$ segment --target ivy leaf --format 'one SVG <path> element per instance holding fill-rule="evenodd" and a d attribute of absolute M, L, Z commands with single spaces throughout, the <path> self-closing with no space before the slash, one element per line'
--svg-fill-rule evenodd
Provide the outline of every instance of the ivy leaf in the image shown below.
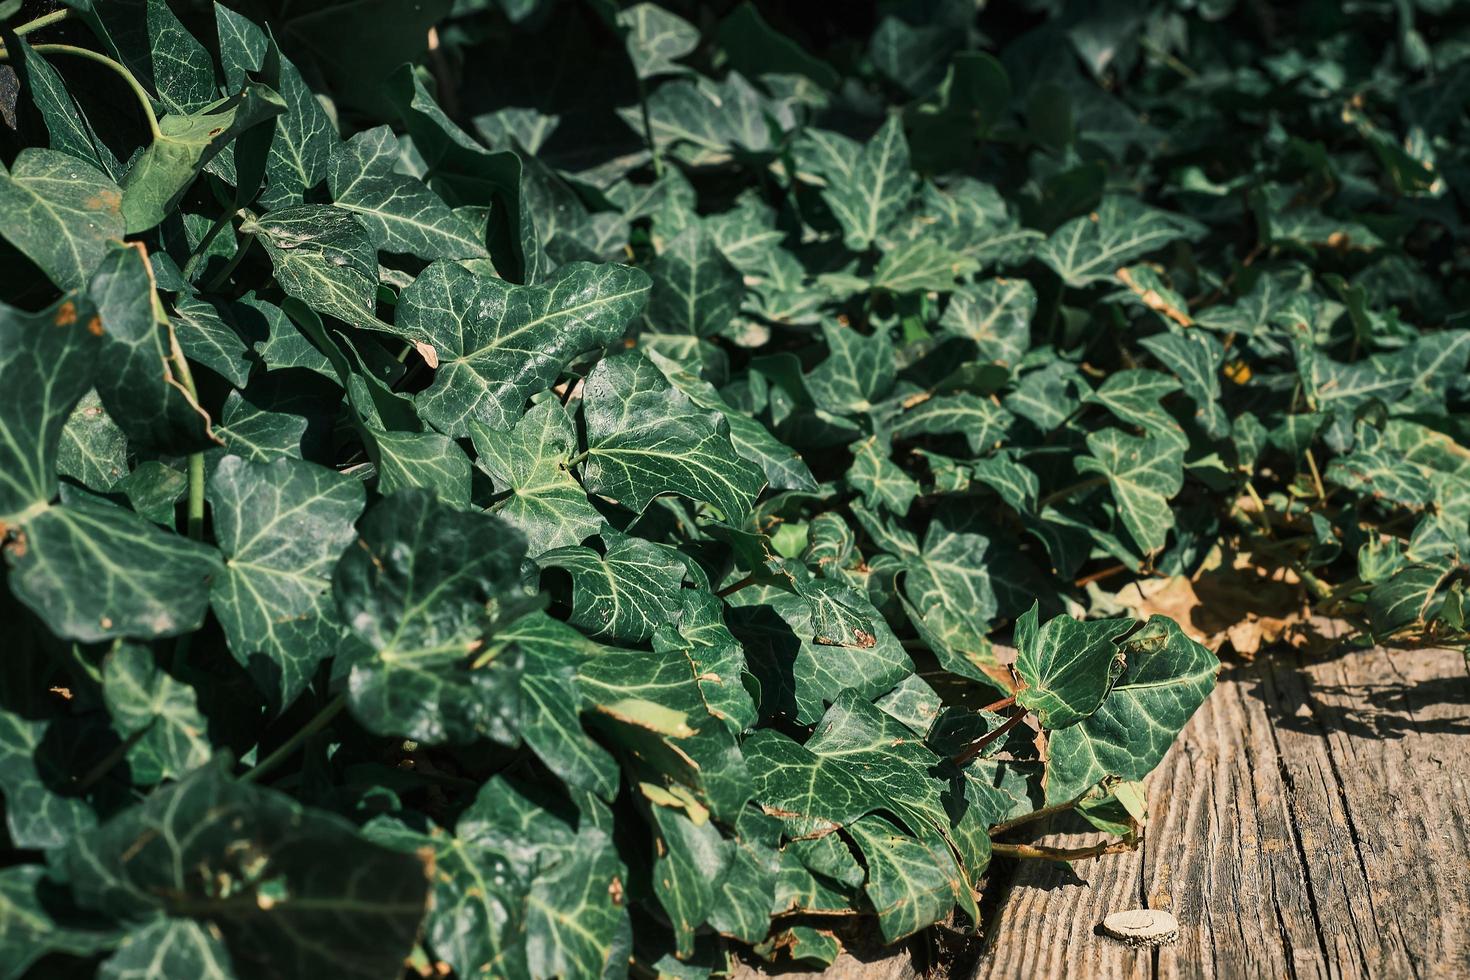
<path fill-rule="evenodd" d="M 416 399 L 421 417 L 455 439 L 468 435 L 472 419 L 495 429 L 509 429 L 516 422 L 527 397 L 550 386 L 569 361 L 584 352 L 615 341 L 646 300 L 650 285 L 646 273 L 622 266 L 575 262 L 562 267 L 547 284 L 518 286 L 472 274 L 455 265 L 441 262 L 432 265 L 401 295 L 394 327 L 403 335 L 432 349 L 436 368 L 433 384 Z"/>
<path fill-rule="evenodd" d="M 53 499 L 58 491 L 57 469 L 72 414 L 91 388 L 94 363 L 100 346 L 100 323 L 87 305 L 80 308 L 75 300 L 67 299 L 40 313 L 28 314 L 0 303 L 0 386 L 7 394 L 0 402 L 0 521 L 19 525 Z M 75 427 L 70 445 L 78 445 Z"/>
<path fill-rule="evenodd" d="M 967 256 L 953 252 L 931 238 L 921 237 L 911 239 L 885 251 L 874 273 L 873 288 L 899 294 L 914 292 L 949 292 L 956 289 L 956 280 L 966 278 L 980 268 L 980 264 Z"/>
<path fill-rule="evenodd" d="M 47 877 L 47 868 L 38 864 L 20 864 L 0 870 L 0 961 L 5 964 L 0 976 L 8 980 L 17 980 L 26 975 L 35 962 L 53 953 L 76 957 L 91 957 L 112 947 L 117 941 L 116 930 L 72 925 L 64 915 L 69 909 L 57 910 L 55 906 L 55 883 Z"/>
<path fill-rule="evenodd" d="M 1095 712 L 1126 663 L 1120 653 L 1117 641 L 1132 629 L 1132 622 L 1126 619 L 1079 621 L 1067 615 L 1057 616 L 1038 628 L 1038 606 L 1034 605 L 1016 621 L 1017 658 L 1015 668 L 1027 685 L 1017 693 L 1017 703 L 1035 712 L 1044 730 L 1057 730 L 1075 724 Z"/>
<path fill-rule="evenodd" d="M 1197 330 L 1188 330 L 1177 333 L 1160 334 L 1140 341 L 1143 347 L 1160 359 L 1179 379 L 1184 391 L 1196 405 L 1196 415 L 1206 433 L 1217 438 L 1228 432 L 1230 423 L 1224 409 L 1219 403 L 1221 392 L 1219 373 L 1225 357 L 1224 346 L 1210 334 Z"/>
<path fill-rule="evenodd" d="M 0 790 L 4 797 L 8 836 L 14 847 L 49 850 L 62 846 L 75 835 L 97 826 L 97 815 L 84 799 L 62 795 L 51 788 L 62 777 L 54 771 L 56 764 L 39 751 L 47 734 L 49 722 L 31 720 L 0 708 Z M 0 942 L 0 949 L 8 949 L 9 942 Z M 0 928 L 1 941 L 9 930 Z M 9 922 L 3 916 L 0 923 Z"/>
<path fill-rule="evenodd" d="M 492 429 L 474 420 L 469 424 L 479 464 L 494 480 L 498 491 L 509 491 L 509 495 L 490 510 L 526 536 L 529 557 L 535 558 L 550 550 L 579 544 L 602 526 L 603 520 L 567 467 L 577 449 L 577 433 L 564 407 L 553 397 L 532 406 L 509 433 Z"/>
<path fill-rule="evenodd" d="M 687 958 L 693 955 L 695 930 L 709 917 L 716 898 L 716 885 L 723 876 L 729 861 L 729 851 L 718 829 L 708 819 L 696 823 L 682 813 L 663 806 L 650 806 L 655 830 L 655 858 L 652 874 L 654 892 L 673 925 L 676 939 L 676 955 Z"/>
<path fill-rule="evenodd" d="M 696 226 L 686 229 L 665 246 L 649 270 L 652 289 L 646 317 L 656 330 L 706 337 L 726 329 L 739 312 L 745 293 L 744 278 L 702 229 Z"/>
<path fill-rule="evenodd" d="M 8 174 L 0 166 L 0 234 L 34 263 L 59 289 L 82 288 L 109 250 L 109 241 L 121 239 L 125 233 L 121 189 L 98 169 L 72 156 L 55 150 L 27 147 L 16 156 Z"/>
<path fill-rule="evenodd" d="M 307 809 L 285 796 L 232 779 L 223 764 L 210 764 L 73 841 L 61 857 L 79 904 L 108 915 L 141 922 L 165 916 L 191 919 L 220 936 L 237 970 L 267 969 L 288 977 L 308 977 L 326 972 L 345 977 L 383 977 L 398 969 L 411 948 L 429 896 L 426 869 L 416 856 L 399 853 L 361 839 L 353 826 L 335 815 Z M 232 887 L 222 894 L 212 886 L 222 880 Z M 322 854 L 333 854 L 337 860 L 321 862 Z"/>
<path fill-rule="evenodd" d="M 606 546 L 603 553 L 579 545 L 554 549 L 536 559 L 541 568 L 559 568 L 569 572 L 572 582 L 572 611 L 569 622 L 591 636 L 638 644 L 651 638 L 659 625 L 677 621 L 681 605 L 679 596 L 686 571 L 683 562 L 664 547 L 618 532 L 604 525 L 598 533 Z"/>
<path fill-rule="evenodd" d="M 928 398 L 904 412 L 893 424 L 893 435 L 900 438 L 911 438 L 918 435 L 957 433 L 963 434 L 976 455 L 988 452 L 1001 442 L 1010 426 L 1011 418 L 1008 412 L 991 401 L 969 393 L 959 393 Z"/>
<path fill-rule="evenodd" d="M 668 382 L 688 397 L 695 406 L 722 415 L 729 426 L 732 445 L 739 456 L 760 466 L 773 489 L 816 490 L 816 482 L 801 456 L 780 441 L 759 421 L 732 407 L 712 385 L 675 361 L 660 354 L 657 350 L 649 349 L 646 353 Z"/>
<path fill-rule="evenodd" d="M 345 550 L 331 579 L 340 617 L 367 648 L 354 658 L 348 682 L 348 703 L 354 715 L 371 731 L 410 737 L 423 742 L 464 741 L 476 734 L 507 737 L 503 713 L 516 707 L 505 692 L 514 687 L 513 666 L 493 656 L 479 669 L 471 662 L 491 624 L 486 604 L 494 603 L 503 615 L 519 611 L 524 598 L 517 594 L 525 545 L 519 534 L 492 516 L 453 510 L 426 491 L 404 489 L 370 508 L 360 523 L 358 543 Z"/>
<path fill-rule="evenodd" d="M 225 560 L 224 571 L 212 585 L 211 604 L 236 661 L 251 671 L 262 691 L 278 706 L 288 705 L 308 683 L 318 663 L 333 651 L 319 636 L 336 632 L 336 626 L 314 622 L 332 616 L 329 596 L 331 569 L 355 536 L 353 525 L 364 507 L 364 486 L 357 480 L 306 461 L 282 458 L 269 463 L 247 461 L 237 456 L 226 456 L 216 464 L 208 484 L 214 531 Z"/>
<path fill-rule="evenodd" d="M 61 431 L 61 439 L 56 456 L 56 469 L 59 475 L 69 477 L 90 489 L 100 492 L 111 489 L 128 471 L 126 435 L 106 413 L 96 392 L 93 388 L 85 394 L 72 411 Z M 49 363 L 66 362 L 69 375 L 87 370 L 71 363 L 71 357 L 53 356 Z M 19 480 L 20 466 L 0 468 Z M 16 380 L 9 383 L 19 385 Z M 19 387 L 11 390 L 25 390 Z"/>
<path fill-rule="evenodd" d="M 590 711 L 589 722 L 620 748 L 632 753 L 641 763 L 667 783 L 689 788 L 718 820 L 733 820 L 751 796 L 751 772 L 732 732 L 708 711 L 687 657 L 676 651 L 652 654 L 642 651 L 608 648 L 579 667 L 577 681 Z"/>
<path fill-rule="evenodd" d="M 536 787 L 513 784 L 498 776 L 486 783 L 456 824 L 456 836 L 470 845 L 493 848 L 516 858 L 516 865 L 530 882 L 525 904 L 525 940 L 527 964 L 532 976 L 609 976 L 625 968 L 630 949 L 620 947 L 619 933 L 627 928 L 628 914 L 622 899 L 627 873 L 608 833 L 612 817 L 594 801 L 577 800 L 575 810 L 549 798 Z"/>
<path fill-rule="evenodd" d="M 979 355 L 983 359 L 1008 365 L 1016 365 L 1030 345 L 1030 325 L 1038 303 L 1034 287 L 1026 279 L 989 279 L 955 292 L 938 323 L 941 327 L 955 334 L 967 337 L 976 343 Z"/>
<path fill-rule="evenodd" d="M 869 864 L 865 892 L 875 911 L 884 943 L 894 943 L 947 917 L 957 901 L 967 900 L 973 906 L 966 884 L 946 843 L 935 835 L 920 840 L 909 836 L 884 816 L 873 814 L 862 818 L 847 827 Z"/>
<path fill-rule="evenodd" d="M 578 668 L 601 649 L 567 625 L 538 612 L 522 618 L 498 633 L 496 641 L 513 645 L 523 656 L 521 736 L 544 763 L 556 769 L 569 784 L 611 800 L 619 786 L 619 767 L 611 754 L 583 731 L 580 718 L 581 696 L 576 677 Z"/>
<path fill-rule="evenodd" d="M 1038 257 L 1057 272 L 1067 286 L 1075 288 L 1113 279 L 1117 269 L 1174 241 L 1197 237 L 1204 232 L 1202 226 L 1188 218 L 1151 208 L 1131 198 L 1120 196 L 1108 196 L 1095 212 L 1072 219 L 1058 228 L 1038 250 Z"/>
<path fill-rule="evenodd" d="M 736 454 L 727 425 L 720 413 L 701 411 L 683 393 L 672 387 L 648 359 L 634 351 L 603 359 L 585 379 L 583 402 L 588 446 L 582 476 L 588 490 L 616 500 L 641 513 L 657 495 L 676 493 L 713 505 L 732 521 L 746 515 L 766 482 L 760 469 Z"/>
<path fill-rule="evenodd" d="M 327 177 L 329 158 L 337 141 L 333 123 L 295 65 L 273 48 L 274 42 L 263 29 L 217 1 L 215 5 L 216 26 L 227 87 L 231 90 L 243 88 L 247 81 L 247 73 L 259 70 L 271 54 L 278 64 L 278 78 L 273 80 L 286 110 L 277 118 L 267 161 L 268 187 L 264 196 L 271 207 L 281 207 L 301 203 L 305 191 L 318 185 Z"/>
<path fill-rule="evenodd" d="M 208 723 L 198 709 L 196 692 L 189 685 L 176 680 L 157 667 L 151 650 L 138 644 L 121 644 L 104 659 L 102 673 L 103 698 L 119 737 L 134 740 L 126 755 L 134 783 L 151 786 L 163 780 L 179 778 L 209 761 L 213 751 L 208 736 Z"/>
<path fill-rule="evenodd" d="M 913 189 L 908 145 L 904 136 L 901 117 L 892 114 L 869 142 L 859 150 L 849 141 L 832 139 L 816 130 L 810 130 L 801 138 L 805 145 L 798 151 L 800 158 L 811 163 L 826 183 L 822 196 L 843 230 L 845 244 L 854 251 L 864 251 L 876 244 L 879 238 L 897 219 L 909 202 Z"/>
<path fill-rule="evenodd" d="M 56 634 L 85 643 L 126 636 L 142 639 L 173 636 L 199 629 L 207 609 L 210 582 L 221 570 L 214 550 L 158 528 L 138 516 L 111 504 L 79 496 L 60 506 L 50 507 L 25 524 L 24 547 L 7 549 L 11 587 L 17 598 L 46 619 Z"/>
<path fill-rule="evenodd" d="M 362 830 L 369 840 L 408 854 L 431 852 L 434 870 L 431 903 L 425 926 L 425 938 L 438 957 L 462 974 L 496 971 L 508 976 L 527 976 L 525 926 L 528 884 L 517 867 L 499 848 L 462 839 L 433 826 L 424 834 L 387 815 L 370 821 Z"/>
<path fill-rule="evenodd" d="M 142 248 L 115 247 L 103 260 L 89 286 L 89 297 L 100 318 L 100 327 L 105 331 L 101 354 L 111 370 L 99 373 L 95 383 L 103 404 L 134 446 L 172 452 L 188 452 L 215 444 L 208 416 L 178 379 L 176 357 L 182 356 L 168 321 L 160 320 L 154 278 L 146 256 Z"/>
<path fill-rule="evenodd" d="M 853 330 L 823 322 L 822 330 L 830 355 L 806 377 L 812 398 L 820 408 L 842 414 L 855 414 L 865 412 L 892 387 L 895 377 L 895 352 L 887 331 L 879 329 L 869 338 Z"/>
<path fill-rule="evenodd" d="M 880 447 L 876 437 L 871 437 L 854 448 L 852 466 L 847 479 L 871 507 L 883 507 L 900 516 L 906 513 L 919 492 L 919 485 L 890 459 L 885 448 Z"/>
<path fill-rule="evenodd" d="M 1187 637 L 1173 621 L 1157 614 L 1118 647 L 1127 665 L 1096 711 L 1078 724 L 1053 732 L 1049 738 L 1046 795 L 1047 805 L 1074 799 L 1106 777 L 1140 781 L 1158 764 L 1179 731 L 1213 688 L 1220 663 L 1207 649 Z"/>
<path fill-rule="evenodd" d="M 698 44 L 701 32 L 682 18 L 652 3 L 640 3 L 617 12 L 617 23 L 626 33 L 625 41 L 636 72 L 640 78 L 648 78 L 663 74 L 676 73 L 684 69 L 673 62 L 692 52 Z"/>
<path fill-rule="evenodd" d="M 1144 430 L 1147 435 L 1162 440 L 1188 444 L 1180 425 L 1159 404 L 1161 398 L 1180 388 L 1179 382 L 1158 372 L 1141 369 L 1114 372 L 1098 389 L 1083 400 L 1106 406 L 1115 416 Z"/>
<path fill-rule="evenodd" d="M 218 154 L 247 130 L 272 119 L 285 110 L 285 104 L 279 95 L 263 85 L 251 84 L 237 95 L 215 102 L 193 113 L 165 115 L 159 122 L 159 131 L 152 142 L 132 165 L 122 183 L 121 209 L 129 235 L 144 232 L 158 225 L 176 206 L 202 169 Z"/>
<path fill-rule="evenodd" d="M 334 205 L 355 214 L 380 250 L 413 255 L 426 260 L 486 257 L 488 253 L 475 228 L 446 205 L 430 188 L 411 176 L 393 172 L 400 155 L 399 143 L 389 127 L 383 126 L 362 132 L 332 148 L 326 171 Z"/>
<path fill-rule="evenodd" d="M 376 252 L 366 231 L 350 211 L 329 205 L 307 204 L 279 209 L 241 225 L 242 232 L 257 235 L 270 258 L 283 291 L 319 313 L 335 317 L 351 325 L 371 329 L 386 329 L 375 313 L 377 280 Z"/>
<path fill-rule="evenodd" d="M 162 918 L 134 929 L 124 936 L 116 951 L 99 967 L 98 976 L 107 980 L 162 980 L 167 977 L 185 975 L 206 980 L 233 980 L 237 976 L 232 959 L 224 943 L 205 927 L 191 920 Z"/>
<path fill-rule="evenodd" d="M 1092 455 L 1080 458 L 1076 464 L 1079 472 L 1099 473 L 1108 482 L 1118 506 L 1120 519 L 1134 541 L 1147 553 L 1162 548 L 1175 519 L 1167 501 L 1182 487 L 1182 446 L 1170 440 L 1127 436 L 1117 429 L 1106 429 L 1087 436 L 1087 446 Z"/>

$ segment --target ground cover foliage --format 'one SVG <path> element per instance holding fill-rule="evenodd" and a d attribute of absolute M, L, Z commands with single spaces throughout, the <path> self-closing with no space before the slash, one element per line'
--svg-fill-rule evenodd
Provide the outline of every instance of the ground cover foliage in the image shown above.
<path fill-rule="evenodd" d="M 1213 0 L 1084 4 L 904 0 L 865 5 L 484 0 L 168 3 L 159 0 L 0 2 L 0 517 L 4 530 L 0 772 L 9 848 L 0 879 L 0 975 L 145 977 L 468 976 L 709 976 L 743 955 L 821 965 L 837 956 L 842 922 L 865 921 L 889 944 L 933 926 L 970 929 L 992 857 L 1075 858 L 1016 842 L 1011 828 L 1069 809 L 1113 837 L 1085 854 L 1131 846 L 1146 818 L 1144 780 L 1213 685 L 1221 649 L 1247 655 L 1279 640 L 1311 646 L 1313 615 L 1337 617 L 1362 641 L 1461 643 L 1470 504 L 1462 229 L 1470 33 L 1449 2 L 1269 5 Z"/>

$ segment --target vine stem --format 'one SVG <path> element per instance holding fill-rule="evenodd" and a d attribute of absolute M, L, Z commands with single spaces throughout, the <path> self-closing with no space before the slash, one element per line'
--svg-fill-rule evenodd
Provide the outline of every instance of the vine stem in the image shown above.
<path fill-rule="evenodd" d="M 213 224 L 187 261 L 182 272 L 184 280 L 190 280 L 195 269 L 214 239 L 224 227 L 229 226 L 236 214 L 232 211 L 226 211 Z"/>
<path fill-rule="evenodd" d="M 335 718 L 346 705 L 346 693 L 340 693 L 328 702 L 322 709 L 272 753 L 239 778 L 243 782 L 253 782 L 258 780 L 292 755 L 307 738 L 321 730 Z"/>
<path fill-rule="evenodd" d="M 716 592 L 717 597 L 723 598 L 754 584 L 756 580 L 755 575 L 752 573 L 724 588 Z"/>
<path fill-rule="evenodd" d="M 15 28 L 14 33 L 18 36 L 22 36 L 68 19 L 72 12 L 68 9 L 62 9 L 36 18 Z"/>
<path fill-rule="evenodd" d="M 127 753 L 151 728 L 156 718 L 142 728 L 132 734 L 119 744 L 85 774 L 71 789 L 78 793 L 85 792 L 107 775 L 116 765 L 124 759 Z"/>
<path fill-rule="evenodd" d="M 146 118 L 153 140 L 159 140 L 162 135 L 157 116 L 153 108 L 151 98 L 133 74 L 122 64 L 100 53 L 89 49 L 65 44 L 48 43 L 32 45 L 32 50 L 39 54 L 62 54 L 81 58 L 106 66 L 122 77 L 132 90 Z M 0 49 L 0 61 L 6 61 L 11 58 L 7 51 Z"/>
<path fill-rule="evenodd" d="M 1071 861 L 1088 859 L 1105 855 L 1128 852 L 1136 849 L 1136 844 L 1120 840 L 1079 848 L 1055 848 L 1038 845 L 1024 844 L 992 843 L 992 854 L 1021 859 L 1034 859 L 1060 861 Z"/>
<path fill-rule="evenodd" d="M 643 126 L 650 151 L 655 178 L 661 178 L 664 170 L 661 152 L 655 141 L 648 104 L 648 97 L 646 84 L 640 73 L 637 79 L 637 84 L 640 102 Z"/>
<path fill-rule="evenodd" d="M 205 288 L 211 292 L 220 290 L 241 263 L 255 240 L 254 232 L 248 232 L 243 237 L 235 253 L 226 265 L 211 281 Z"/>
<path fill-rule="evenodd" d="M 1040 808 L 1029 813 L 991 826 L 990 834 L 999 834 L 1023 825 L 1043 819 L 1073 809 L 1081 798 Z"/>
<path fill-rule="evenodd" d="M 1024 711 L 1011 717 L 1002 725 L 977 739 L 954 757 L 952 761 L 958 766 L 963 766 L 978 756 L 989 745 L 1006 735 L 1022 722 L 1027 715 Z"/>
<path fill-rule="evenodd" d="M 1055 491 L 1041 498 L 1037 505 L 1037 511 L 1039 512 L 1049 505 L 1084 490 L 1103 485 L 1107 482 L 1107 477 L 1097 476 L 1078 482 Z"/>

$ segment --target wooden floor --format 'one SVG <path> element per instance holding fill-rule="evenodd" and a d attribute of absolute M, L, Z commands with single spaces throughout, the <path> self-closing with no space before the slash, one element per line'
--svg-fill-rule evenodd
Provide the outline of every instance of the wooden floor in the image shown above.
<path fill-rule="evenodd" d="M 984 906 L 990 910 L 975 978 L 1312 977 L 1470 978 L 1470 680 L 1458 651 L 1376 649 L 1309 661 L 1289 652 L 1264 655 L 1253 664 L 1227 664 L 1217 688 L 1150 779 L 1151 821 L 1139 851 L 1066 867 L 1036 862 L 996 864 L 987 887 Z M 1170 910 L 1181 922 L 1178 942 L 1161 950 L 1136 952 L 1095 933 L 1107 912 L 1141 907 Z M 912 956 L 904 954 L 878 964 L 841 960 L 824 976 L 892 980 L 915 976 Z M 1074 844 L 1100 839 L 1099 835 L 1053 835 L 1037 839 Z"/>

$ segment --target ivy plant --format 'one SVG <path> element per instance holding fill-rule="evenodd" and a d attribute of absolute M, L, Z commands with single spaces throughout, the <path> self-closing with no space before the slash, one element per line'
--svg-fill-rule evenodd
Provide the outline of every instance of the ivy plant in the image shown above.
<path fill-rule="evenodd" d="M 1214 685 L 1222 647 L 1243 655 L 1335 616 L 1359 642 L 1463 643 L 1470 532 L 1469 330 L 1463 327 L 1470 19 L 1449 3 L 1317 7 L 1280 18 L 1259 4 L 1141 0 L 1106 5 L 897 0 L 862 6 L 495 0 L 294 4 L 279 0 L 0 2 L 0 591 L 0 787 L 9 849 L 0 874 L 0 976 L 212 977 L 701 977 L 726 973 L 736 956 L 830 964 L 855 922 L 892 945 L 931 927 L 974 931 L 988 868 L 995 859 L 1079 859 L 1135 846 L 1146 822 L 1145 780 Z M 1013 831 L 1070 810 L 1106 838 L 1069 849 L 1019 841 Z"/>

